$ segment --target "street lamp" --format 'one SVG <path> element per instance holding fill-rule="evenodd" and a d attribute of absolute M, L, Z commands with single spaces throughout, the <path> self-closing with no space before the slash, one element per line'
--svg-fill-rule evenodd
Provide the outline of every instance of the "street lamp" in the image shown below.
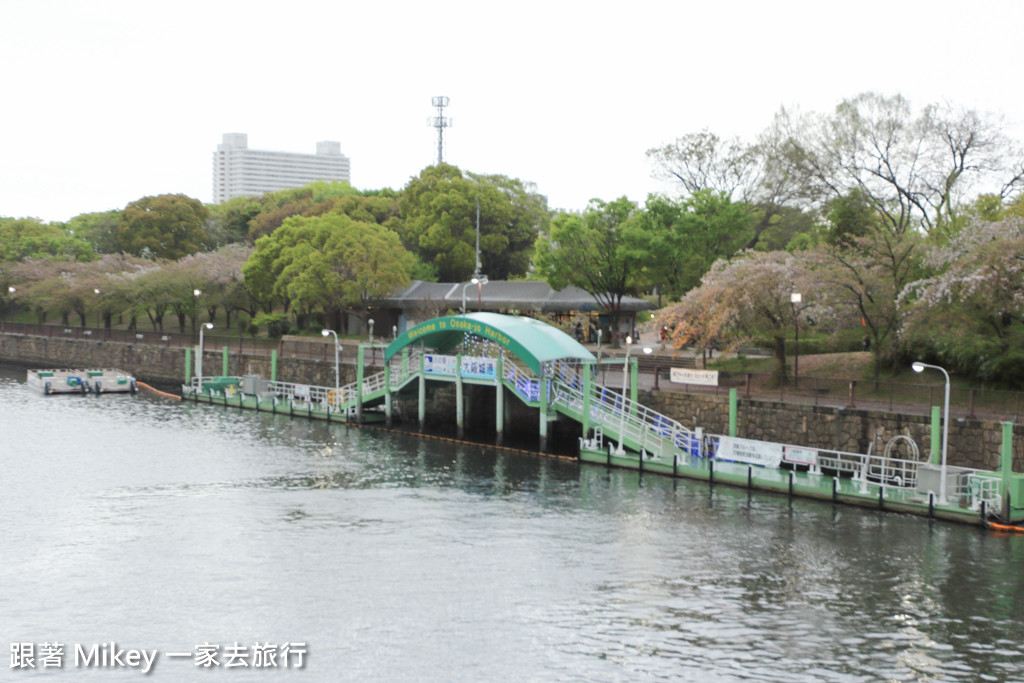
<path fill-rule="evenodd" d="M 629 374 L 629 356 L 633 341 L 632 337 L 627 335 L 626 340 L 626 352 L 624 360 L 624 369 L 622 385 L 622 408 L 620 416 L 620 431 L 618 448 L 616 452 L 619 456 L 624 453 L 624 438 L 626 405 L 626 396 L 627 378 Z M 652 353 L 652 347 L 643 347 L 642 351 L 646 354 Z"/>
<path fill-rule="evenodd" d="M 914 362 L 911 367 L 915 372 L 920 373 L 927 368 L 938 370 L 943 373 L 945 380 L 945 385 L 943 415 L 943 429 L 941 451 L 940 484 L 939 504 L 946 504 L 946 480 L 949 410 L 950 382 L 950 376 L 945 369 L 939 366 L 927 364 L 920 362 Z"/>
<path fill-rule="evenodd" d="M 195 323 L 198 317 L 198 299 L 202 293 L 200 289 L 197 288 L 193 290 L 193 297 L 194 295 L 193 305 L 192 331 L 195 331 Z"/>
<path fill-rule="evenodd" d="M 204 341 L 204 333 L 205 329 L 211 329 L 214 327 L 213 323 L 206 322 L 200 326 L 199 335 L 199 352 L 197 360 L 197 374 L 199 381 L 198 388 L 201 393 L 202 387 L 202 376 L 203 355 Z"/>
<path fill-rule="evenodd" d="M 464 315 L 467 309 L 466 296 L 466 291 L 469 286 L 473 285 L 477 285 L 481 286 L 488 283 L 488 280 L 486 276 L 474 277 L 467 283 L 463 286 L 461 311 Z"/>
<path fill-rule="evenodd" d="M 336 391 L 335 395 L 337 398 L 337 391 L 340 387 L 339 362 L 339 354 L 340 348 L 337 332 L 331 329 L 322 329 L 322 336 L 327 337 L 332 334 L 334 335 L 335 345 L 335 387 Z"/>
<path fill-rule="evenodd" d="M 795 334 L 794 376 L 794 387 L 798 387 L 798 374 L 799 352 L 799 338 L 798 325 L 797 304 L 801 303 L 802 297 L 800 293 L 794 292 L 790 294 L 790 299 L 793 310 Z"/>
<path fill-rule="evenodd" d="M 374 321 L 371 317 L 371 319 L 368 319 L 369 333 L 369 340 L 371 344 L 373 341 L 373 333 Z"/>

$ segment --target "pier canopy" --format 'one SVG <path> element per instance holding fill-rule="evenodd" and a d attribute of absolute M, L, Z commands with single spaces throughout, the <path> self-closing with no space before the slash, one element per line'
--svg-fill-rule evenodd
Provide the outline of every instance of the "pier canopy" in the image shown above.
<path fill-rule="evenodd" d="M 539 375 L 542 363 L 557 360 L 576 360 L 586 363 L 595 362 L 594 355 L 568 334 L 544 322 L 532 318 L 484 312 L 435 318 L 418 324 L 397 337 L 386 349 L 385 356 L 387 361 L 407 346 L 421 344 L 446 354 L 463 342 L 467 333 L 493 341 L 520 359 Z"/>

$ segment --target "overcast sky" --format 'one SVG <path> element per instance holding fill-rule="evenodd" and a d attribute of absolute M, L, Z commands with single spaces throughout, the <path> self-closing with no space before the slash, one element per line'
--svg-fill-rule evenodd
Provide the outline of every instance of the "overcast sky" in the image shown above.
<path fill-rule="evenodd" d="M 590 198 L 644 200 L 648 193 L 672 189 L 653 179 L 645 150 L 702 129 L 752 139 L 782 106 L 820 113 L 861 92 L 902 93 L 915 107 L 944 101 L 1004 116 L 1012 136 L 1024 139 L 1024 92 L 1019 83 L 1024 2 L 1017 0 L 902 1 L 644 2 L 405 2 L 175 0 L 0 0 L 0 56 L 3 105 L 0 109 L 0 215 L 64 220 L 81 213 L 120 208 L 143 196 L 177 192 L 212 202 L 212 155 L 224 132 L 248 133 L 249 148 L 312 153 L 318 140 L 337 140 L 352 163 L 352 184 L 359 189 L 400 188 L 436 159 L 436 132 L 427 125 L 433 95 L 448 95 L 454 126 L 446 132 L 446 161 L 465 170 L 506 175 L 534 183 L 553 208 L 582 209 Z"/>

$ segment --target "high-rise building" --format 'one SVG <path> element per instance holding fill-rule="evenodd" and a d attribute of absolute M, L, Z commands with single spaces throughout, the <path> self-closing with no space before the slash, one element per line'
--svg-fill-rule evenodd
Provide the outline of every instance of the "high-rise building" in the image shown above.
<path fill-rule="evenodd" d="M 339 141 L 322 141 L 317 143 L 315 155 L 283 152 L 252 150 L 247 148 L 247 133 L 225 133 L 213 156 L 213 201 L 218 204 L 238 196 L 252 196 L 284 189 L 301 187 L 314 181 L 350 181 L 350 159 L 341 153 Z"/>

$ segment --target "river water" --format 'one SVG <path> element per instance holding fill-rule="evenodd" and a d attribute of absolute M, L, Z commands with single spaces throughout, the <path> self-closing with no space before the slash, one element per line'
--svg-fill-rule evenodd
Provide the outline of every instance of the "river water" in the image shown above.
<path fill-rule="evenodd" d="M 157 651 L 148 677 L 161 680 L 446 681 L 709 681 L 1024 680 L 1024 539 L 941 522 L 653 476 L 476 446 L 168 400 L 150 395 L 42 396 L 25 387 L 23 370 L 0 367 L 0 631 L 10 655 L 0 679 L 117 680 L 141 676 L 141 667 L 97 666 L 104 649 Z"/>

